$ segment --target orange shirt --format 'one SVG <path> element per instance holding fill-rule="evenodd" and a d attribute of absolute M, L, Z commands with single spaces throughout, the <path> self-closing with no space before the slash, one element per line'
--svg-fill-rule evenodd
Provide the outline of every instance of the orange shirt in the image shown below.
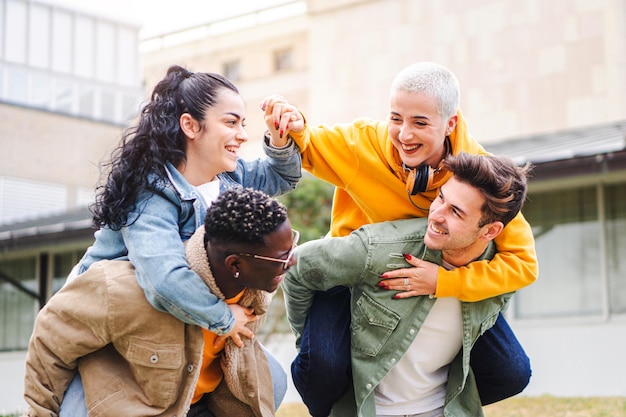
<path fill-rule="evenodd" d="M 218 337 L 216 333 L 210 331 L 203 328 L 204 346 L 203 345 L 202 364 L 192 400 L 192 404 L 198 402 L 204 394 L 214 391 L 221 381 L 223 377 L 223 372 L 220 365 L 220 361 L 214 359 L 218 359 L 224 347 L 226 338 L 224 339 L 216 346 L 214 346 L 215 340 Z M 224 301 L 228 304 L 235 304 L 243 297 L 244 290 L 234 297 Z"/>

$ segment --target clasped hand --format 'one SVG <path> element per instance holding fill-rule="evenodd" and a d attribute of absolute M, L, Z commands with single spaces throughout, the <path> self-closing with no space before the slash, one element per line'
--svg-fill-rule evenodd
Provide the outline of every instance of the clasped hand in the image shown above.
<path fill-rule="evenodd" d="M 303 117 L 297 108 L 289 103 L 286 99 L 281 96 L 275 95 L 269 95 L 260 104 L 261 109 L 265 112 L 264 117 L 265 122 L 271 135 L 272 145 L 276 147 L 283 147 L 287 144 L 288 132 L 299 132 L 303 130 L 305 122 Z"/>

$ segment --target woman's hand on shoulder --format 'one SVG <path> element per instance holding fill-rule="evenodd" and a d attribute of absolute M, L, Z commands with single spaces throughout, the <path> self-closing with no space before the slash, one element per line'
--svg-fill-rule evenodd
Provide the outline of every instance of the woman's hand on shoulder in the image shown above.
<path fill-rule="evenodd" d="M 409 254 L 404 254 L 405 259 L 412 267 L 388 271 L 380 276 L 381 280 L 377 285 L 383 289 L 388 290 L 397 291 L 393 298 L 399 299 L 422 295 L 434 295 L 437 287 L 437 280 L 439 265 L 422 260 Z"/>
<path fill-rule="evenodd" d="M 223 340 L 229 337 L 231 337 L 234 343 L 239 347 L 243 347 L 244 344 L 241 336 L 251 339 L 255 336 L 251 329 L 246 326 L 249 323 L 257 320 L 258 316 L 254 312 L 252 308 L 247 308 L 237 304 L 228 304 L 235 319 L 235 323 L 230 332 L 216 338 L 215 343 L 216 347 Z"/>

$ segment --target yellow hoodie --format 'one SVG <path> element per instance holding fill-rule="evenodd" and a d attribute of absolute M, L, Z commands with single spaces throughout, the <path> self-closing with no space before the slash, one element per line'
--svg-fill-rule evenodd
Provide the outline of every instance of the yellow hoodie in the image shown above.
<path fill-rule="evenodd" d="M 301 149 L 304 168 L 315 176 L 336 186 L 332 209 L 331 236 L 343 236 L 365 224 L 402 219 L 427 216 L 431 202 L 437 197 L 440 186 L 450 178 L 450 172 L 437 177 L 429 190 L 411 197 L 413 202 L 408 199 L 405 182 L 406 176 L 399 154 L 389 138 L 387 122 L 359 119 L 350 124 L 312 127 L 307 125 L 300 133 L 289 132 L 291 136 Z M 533 235 L 530 226 L 520 213 L 495 240 L 499 252 L 492 261 L 473 262 L 468 266 L 448 271 L 439 267 L 436 297 L 454 297 L 464 301 L 476 301 L 519 289 L 535 281 L 538 271 Z M 474 154 L 486 154 L 484 148 L 469 134 L 463 117 L 459 111 L 456 128 L 450 135 L 453 155 L 463 152 Z"/>

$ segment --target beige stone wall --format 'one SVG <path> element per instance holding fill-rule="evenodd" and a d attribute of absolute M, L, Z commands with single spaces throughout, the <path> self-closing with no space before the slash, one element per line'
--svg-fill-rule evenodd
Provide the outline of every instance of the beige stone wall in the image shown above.
<path fill-rule="evenodd" d="M 468 119 L 472 133 L 483 142 L 622 119 L 626 116 L 626 0 L 580 0 L 574 1 L 514 0 L 307 0 L 308 13 L 300 17 L 217 36 L 182 46 L 143 55 L 148 84 L 163 72 L 169 62 L 186 62 L 191 68 L 221 71 L 221 62 L 237 56 L 244 58 L 243 79 L 237 83 L 246 99 L 251 137 L 260 129 L 256 113 L 259 98 L 268 92 L 278 92 L 300 106 L 312 123 L 349 121 L 360 116 L 384 119 L 388 111 L 388 87 L 394 75 L 404 66 L 419 60 L 436 61 L 452 69 L 460 80 L 462 91 L 462 110 Z M 293 44 L 298 52 L 297 68 L 285 74 L 273 74 L 268 64 L 273 48 Z"/>
<path fill-rule="evenodd" d="M 462 91 L 462 108 L 470 123 L 471 130 L 481 141 L 489 141 L 537 132 L 549 131 L 620 119 L 626 117 L 626 13 L 624 0 L 552 1 L 530 0 L 515 1 L 507 0 L 442 0 L 435 2 L 407 0 L 342 2 L 337 6 L 326 0 L 309 0 L 310 10 L 317 10 L 311 17 L 311 52 L 312 106 L 314 119 L 333 121 L 362 115 L 377 117 L 387 112 L 387 89 L 392 78 L 403 66 L 419 60 L 436 61 L 452 69 L 460 80 Z"/>
<path fill-rule="evenodd" d="M 66 185 L 70 191 L 68 195 L 73 196 L 78 188 L 94 189 L 99 176 L 98 165 L 103 159 L 109 156 L 110 152 L 121 138 L 121 127 L 90 121 L 22 107 L 0 104 L 0 153 L 3 157 L 0 166 L 0 176 L 8 176 L 26 180 L 41 181 Z"/>
<path fill-rule="evenodd" d="M 262 99 L 269 94 L 278 93 L 301 105 L 306 109 L 308 105 L 309 84 L 308 79 L 308 20 L 305 15 L 291 20 L 256 26 L 235 32 L 231 32 L 181 45 L 162 49 L 156 52 L 143 55 L 146 96 L 150 93 L 154 86 L 165 74 L 169 66 L 175 64 L 181 65 L 193 71 L 212 72 L 222 73 L 222 67 L 224 63 L 235 60 L 241 60 L 241 79 L 235 82 L 245 102 L 247 130 L 250 140 L 247 146 L 242 147 L 242 156 L 248 158 L 260 155 L 262 135 L 265 129 L 262 113 L 259 106 Z M 276 73 L 273 69 L 273 61 L 274 51 L 292 48 L 294 59 L 294 68 Z"/>

